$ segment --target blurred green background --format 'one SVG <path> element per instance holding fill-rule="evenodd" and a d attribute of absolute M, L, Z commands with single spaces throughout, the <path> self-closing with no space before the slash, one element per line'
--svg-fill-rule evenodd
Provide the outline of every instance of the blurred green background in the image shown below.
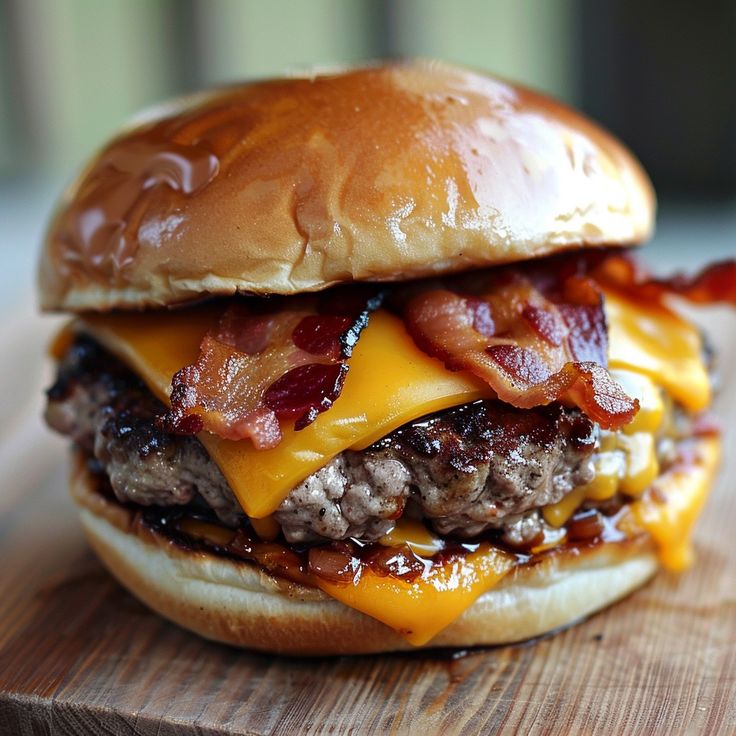
<path fill-rule="evenodd" d="M 88 156 L 135 111 L 158 100 L 213 84 L 246 77 L 272 75 L 309 66 L 402 56 L 439 57 L 485 69 L 550 93 L 591 114 L 621 136 L 642 159 L 662 197 L 660 228 L 649 257 L 666 265 L 689 265 L 707 256 L 736 255 L 736 1 L 712 0 L 699 6 L 686 2 L 656 3 L 619 0 L 0 0 L 0 247 L 9 266 L 0 282 L 3 298 L 16 289 L 29 289 L 33 260 L 54 195 Z"/>
<path fill-rule="evenodd" d="M 571 57 L 572 3 L 568 0 L 460 0 L 401 0 L 391 3 L 368 0 L 4 0 L 2 78 L 3 125 L 0 134 L 0 168 L 6 173 L 37 166 L 67 170 L 87 155 L 137 109 L 163 98 L 216 83 L 247 77 L 273 75 L 313 65 L 353 62 L 385 56 L 437 56 L 489 69 L 568 99 L 575 98 L 575 67 Z"/>

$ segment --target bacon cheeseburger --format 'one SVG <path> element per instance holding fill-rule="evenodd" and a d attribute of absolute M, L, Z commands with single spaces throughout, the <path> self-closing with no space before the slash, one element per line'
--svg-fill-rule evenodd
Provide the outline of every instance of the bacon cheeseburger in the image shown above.
<path fill-rule="evenodd" d="M 52 345 L 59 376 L 48 392 L 47 422 L 75 443 L 71 487 L 90 541 L 105 564 L 128 589 L 162 615 L 208 638 L 271 652 L 336 654 L 510 642 L 542 634 L 588 615 L 642 585 L 660 565 L 679 571 L 690 562 L 690 533 L 718 465 L 719 436 L 703 414 L 711 401 L 708 356 L 698 331 L 664 302 L 673 293 L 696 302 L 736 301 L 736 263 L 716 265 L 693 279 L 654 280 L 627 250 L 652 232 L 655 201 L 650 183 L 637 162 L 619 142 L 579 114 L 541 95 L 474 72 L 433 63 L 404 63 L 316 76 L 249 83 L 186 99 L 122 132 L 97 155 L 63 198 L 51 223 L 39 272 L 43 308 L 77 313 Z"/>

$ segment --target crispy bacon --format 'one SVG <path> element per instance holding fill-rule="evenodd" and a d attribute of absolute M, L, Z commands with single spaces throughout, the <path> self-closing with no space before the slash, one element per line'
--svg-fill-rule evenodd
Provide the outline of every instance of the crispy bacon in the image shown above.
<path fill-rule="evenodd" d="M 442 360 L 450 370 L 468 370 L 485 381 L 501 400 L 523 409 L 558 401 L 575 405 L 605 428 L 615 429 L 629 422 L 638 410 L 638 402 L 628 397 L 607 372 L 607 331 L 600 287 L 620 290 L 633 300 L 658 301 L 671 294 L 699 303 L 725 302 L 736 305 L 736 260 L 715 264 L 693 277 L 654 278 L 628 254 L 610 250 L 589 250 L 437 281 L 402 285 L 391 292 L 392 307 L 402 313 L 408 330 L 422 350 Z M 161 421 L 169 431 L 186 434 L 207 430 L 228 439 L 250 438 L 258 449 L 274 447 L 281 439 L 284 422 L 293 421 L 296 430 L 304 428 L 339 397 L 348 368 L 347 361 L 371 312 L 383 297 L 354 286 L 314 296 L 275 300 L 264 310 L 262 301 L 237 301 L 225 311 L 216 329 L 203 337 L 197 362 L 178 371 L 172 382 L 171 408 Z"/>
<path fill-rule="evenodd" d="M 362 298 L 353 293 L 342 301 L 334 295 L 277 301 L 269 311 L 258 310 L 251 301 L 236 301 L 225 310 L 216 329 L 204 335 L 197 361 L 177 372 L 172 380 L 171 407 L 161 420 L 166 430 L 180 434 L 190 434 L 205 430 L 227 439 L 239 440 L 249 437 L 258 449 L 275 447 L 282 439 L 282 422 L 293 419 L 296 430 L 304 428 L 339 397 L 348 368 L 347 362 L 371 312 L 380 304 L 380 298 L 360 290 Z"/>
<path fill-rule="evenodd" d="M 695 275 L 676 274 L 668 278 L 655 278 L 629 254 L 613 254 L 595 266 L 592 272 L 593 277 L 603 285 L 613 286 L 640 300 L 658 300 L 665 296 L 672 295 L 682 297 L 695 304 L 708 304 L 723 303 L 736 306 L 736 260 L 725 260 L 708 266 Z"/>
<path fill-rule="evenodd" d="M 607 334 L 601 294 L 593 282 L 574 273 L 558 283 L 547 274 L 543 280 L 524 275 L 524 269 L 505 269 L 487 277 L 485 285 L 473 284 L 481 293 L 469 295 L 445 289 L 432 289 L 414 296 L 404 308 L 405 323 L 416 343 L 426 352 L 441 359 L 450 370 L 468 370 L 485 381 L 501 400 L 520 408 L 529 408 L 557 401 L 572 402 L 604 428 L 617 428 L 629 422 L 639 409 L 638 402 L 629 397 L 607 372 Z"/>

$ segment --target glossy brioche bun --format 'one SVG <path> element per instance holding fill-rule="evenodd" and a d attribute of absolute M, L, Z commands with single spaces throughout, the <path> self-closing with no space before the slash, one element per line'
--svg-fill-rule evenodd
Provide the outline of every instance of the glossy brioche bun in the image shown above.
<path fill-rule="evenodd" d="M 101 560 L 122 584 L 148 606 L 170 620 L 209 639 L 258 650 L 288 654 L 352 654 L 415 649 L 389 627 L 326 596 L 322 591 L 280 581 L 246 562 L 235 562 L 206 553 L 187 551 L 152 532 L 132 527 L 130 511 L 95 493 L 95 482 L 81 456 L 76 454 L 71 479 L 71 493 L 79 507 L 88 538 Z M 439 634 L 426 647 L 463 647 L 509 643 L 534 637 L 572 623 L 616 601 L 644 584 L 659 567 L 650 539 L 645 536 L 626 541 L 546 555 L 538 564 L 522 566 L 477 600 L 464 614 Z M 718 454 L 708 450 L 710 440 L 698 440 L 704 460 L 695 482 L 712 482 Z"/>
<path fill-rule="evenodd" d="M 61 200 L 49 228 L 40 267 L 40 293 L 44 309 L 99 310 L 169 305 L 217 293 L 294 294 L 354 280 L 398 280 L 528 259 L 583 246 L 630 245 L 646 240 L 652 231 L 655 202 L 652 187 L 638 162 L 622 144 L 583 116 L 547 97 L 477 72 L 434 62 L 398 62 L 314 76 L 251 82 L 199 95 L 162 107 L 112 141 L 89 164 Z"/>

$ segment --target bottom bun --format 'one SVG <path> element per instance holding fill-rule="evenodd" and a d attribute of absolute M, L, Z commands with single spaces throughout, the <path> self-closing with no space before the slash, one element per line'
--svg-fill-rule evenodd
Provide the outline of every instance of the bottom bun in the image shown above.
<path fill-rule="evenodd" d="M 211 640 L 267 652 L 304 655 L 373 653 L 415 649 L 391 628 L 327 596 L 322 591 L 278 580 L 249 562 L 232 560 L 206 552 L 183 549 L 160 534 L 131 525 L 131 512 L 96 493 L 97 482 L 80 456 L 75 458 L 70 487 L 91 545 L 106 566 L 127 589 L 159 614 Z M 464 647 L 510 643 L 534 637 L 571 624 L 605 607 L 641 586 L 655 573 L 658 564 L 653 545 L 646 535 L 631 539 L 579 548 L 567 547 L 516 568 L 494 588 L 480 596 L 475 603 L 424 647 Z"/>

